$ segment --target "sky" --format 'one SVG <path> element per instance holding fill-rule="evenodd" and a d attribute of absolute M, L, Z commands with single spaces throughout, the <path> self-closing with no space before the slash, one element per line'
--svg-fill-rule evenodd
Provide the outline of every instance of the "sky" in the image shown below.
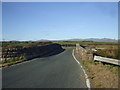
<path fill-rule="evenodd" d="M 42 39 L 55 40 L 71 39 L 76 38 L 108 38 L 117 39 L 118 37 L 118 3 L 116 2 L 3 2 L 2 5 L 2 31 L 3 39 L 6 40 L 40 40 Z"/>

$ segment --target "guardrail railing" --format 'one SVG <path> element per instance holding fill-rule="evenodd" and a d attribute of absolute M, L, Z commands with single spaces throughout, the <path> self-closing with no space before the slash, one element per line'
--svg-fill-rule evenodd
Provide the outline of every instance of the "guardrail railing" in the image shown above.
<path fill-rule="evenodd" d="M 120 67 L 120 60 L 109 58 L 98 56 L 94 56 L 94 61 L 99 61 L 108 63 L 116 65 L 119 65 Z"/>

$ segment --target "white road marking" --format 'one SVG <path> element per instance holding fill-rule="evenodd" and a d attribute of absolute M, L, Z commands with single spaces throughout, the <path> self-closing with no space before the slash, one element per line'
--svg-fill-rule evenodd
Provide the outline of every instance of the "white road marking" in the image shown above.
<path fill-rule="evenodd" d="M 72 55 L 74 59 L 75 59 L 82 69 L 85 75 L 86 80 L 86 84 L 89 89 L 90 90 L 90 82 L 88 78 L 88 76 L 85 71 L 81 64 L 80 63 L 76 58 L 74 55 L 74 48 L 72 54 Z"/>

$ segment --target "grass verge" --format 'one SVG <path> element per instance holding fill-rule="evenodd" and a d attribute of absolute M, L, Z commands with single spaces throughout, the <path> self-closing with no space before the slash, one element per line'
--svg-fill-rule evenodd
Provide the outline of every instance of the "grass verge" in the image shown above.
<path fill-rule="evenodd" d="M 105 64 L 98 62 L 91 61 L 85 60 L 83 60 L 82 63 L 85 69 L 88 74 L 90 81 L 92 85 L 90 86 L 93 88 L 118 88 L 119 83 L 118 78 L 120 81 L 120 75 L 118 71 L 119 68 L 120 70 L 120 67 L 112 65 Z"/>
<path fill-rule="evenodd" d="M 1 65 L 0 63 L 0 67 L 7 67 L 11 65 L 19 63 L 27 60 L 25 57 L 22 56 L 16 59 L 9 59 L 3 62 L 2 63 Z"/>

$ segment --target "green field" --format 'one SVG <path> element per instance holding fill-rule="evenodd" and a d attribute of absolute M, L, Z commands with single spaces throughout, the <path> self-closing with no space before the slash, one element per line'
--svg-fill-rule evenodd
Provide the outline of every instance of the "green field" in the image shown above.
<path fill-rule="evenodd" d="M 17 43 L 11 42 L 13 43 L 5 42 L 4 44 L 4 41 L 1 45 L 4 47 L 10 47 L 23 46 L 21 47 L 26 46 L 39 46 L 48 44 L 52 44 L 52 42 L 40 42 L 28 43 L 24 42 L 23 44 L 23 42 Z"/>
<path fill-rule="evenodd" d="M 119 43 L 107 42 L 100 42 L 88 41 L 61 41 L 59 42 L 53 42 L 55 43 L 62 44 L 60 45 L 65 44 L 74 44 L 78 43 L 83 45 L 84 44 L 117 44 Z"/>
<path fill-rule="evenodd" d="M 33 45 L 32 43 L 2 43 L 2 46 L 22 46 Z"/>
<path fill-rule="evenodd" d="M 12 47 L 17 46 L 28 46 L 37 45 L 41 45 L 48 44 L 55 43 L 63 45 L 68 44 L 74 44 L 79 43 L 81 45 L 116 45 L 119 43 L 107 42 L 101 42 L 87 41 L 60 41 L 58 42 L 54 42 L 48 43 L 50 42 L 46 43 L 48 42 L 44 43 L 46 42 L 42 43 L 44 42 L 38 43 L 2 43 L 3 48 L 4 47 L 9 46 L 14 46 Z"/>

